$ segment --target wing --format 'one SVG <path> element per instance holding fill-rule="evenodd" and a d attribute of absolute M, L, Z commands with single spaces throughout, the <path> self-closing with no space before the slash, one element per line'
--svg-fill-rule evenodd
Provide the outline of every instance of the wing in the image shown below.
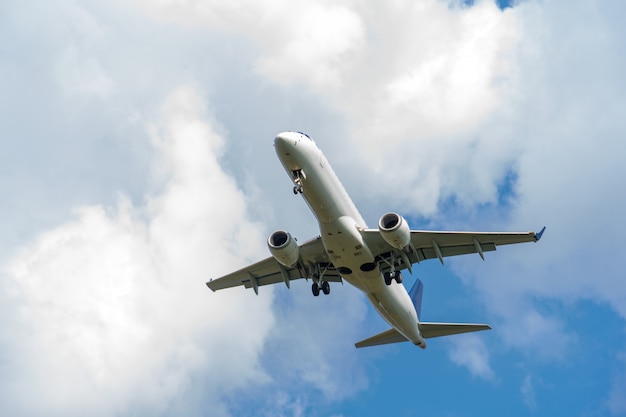
<path fill-rule="evenodd" d="M 438 258 L 443 265 L 445 257 L 467 254 L 478 253 L 484 260 L 484 252 L 496 250 L 496 246 L 528 242 L 536 242 L 542 237 L 545 227 L 539 233 L 531 232 L 460 232 L 438 231 L 426 231 L 412 230 L 409 249 L 402 251 L 395 249 L 387 243 L 377 229 L 365 229 L 362 234 L 368 246 L 375 256 L 381 260 L 383 271 L 389 270 L 392 261 L 397 269 L 411 268 L 412 264 L 420 262 L 424 260 Z"/>
<path fill-rule="evenodd" d="M 275 258 L 271 256 L 261 261 L 219 278 L 208 281 L 206 285 L 213 291 L 242 285 L 246 288 L 253 288 L 258 295 L 258 287 L 282 282 L 289 287 L 292 280 L 311 277 L 317 274 L 321 275 L 325 281 L 334 282 L 342 282 L 341 277 L 330 261 L 323 245 L 320 236 L 299 246 L 300 258 L 299 264 L 292 268 L 286 267 L 277 262 Z"/>

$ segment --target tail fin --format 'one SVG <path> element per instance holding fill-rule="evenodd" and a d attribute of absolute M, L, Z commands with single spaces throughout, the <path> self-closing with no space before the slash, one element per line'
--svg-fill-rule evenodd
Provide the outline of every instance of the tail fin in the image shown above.
<path fill-rule="evenodd" d="M 414 306 L 417 313 L 418 319 L 421 315 L 421 308 L 423 292 L 423 284 L 418 278 L 409 292 L 409 295 L 412 301 Z"/>

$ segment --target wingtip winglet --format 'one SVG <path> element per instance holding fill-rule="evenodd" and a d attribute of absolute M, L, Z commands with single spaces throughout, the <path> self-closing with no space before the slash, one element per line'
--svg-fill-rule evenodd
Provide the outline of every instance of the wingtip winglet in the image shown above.
<path fill-rule="evenodd" d="M 541 238 L 543 234 L 546 229 L 545 225 L 541 230 L 541 231 L 535 234 L 535 241 L 538 242 Z"/>
<path fill-rule="evenodd" d="M 213 279 L 209 280 L 211 281 L 206 282 L 207 287 L 210 289 L 211 289 L 212 292 L 215 292 L 215 289 L 211 288 L 210 284 Z"/>

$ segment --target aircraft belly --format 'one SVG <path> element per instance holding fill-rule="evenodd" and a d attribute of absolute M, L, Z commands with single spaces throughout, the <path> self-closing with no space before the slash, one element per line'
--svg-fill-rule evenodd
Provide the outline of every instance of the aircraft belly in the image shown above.
<path fill-rule="evenodd" d="M 362 272 L 374 272 L 373 270 L 367 271 L 362 271 L 362 265 L 371 265 L 374 261 L 374 257 L 364 241 L 357 224 L 355 220 L 348 216 L 342 216 L 330 223 L 320 223 L 321 236 L 325 248 L 335 267 L 346 272 L 341 275 L 346 275 L 346 279 L 350 280 L 349 275 Z M 364 274 L 366 278 L 372 274 Z M 375 271 L 379 274 L 377 267 Z M 348 270 L 353 272 L 348 274 Z"/>
<path fill-rule="evenodd" d="M 419 331 L 419 321 L 415 309 L 405 288 L 400 284 L 392 283 L 392 285 L 386 287 L 381 291 L 367 294 L 370 301 L 375 308 L 388 323 L 395 328 L 407 338 L 416 344 L 421 345 L 424 341 Z"/>

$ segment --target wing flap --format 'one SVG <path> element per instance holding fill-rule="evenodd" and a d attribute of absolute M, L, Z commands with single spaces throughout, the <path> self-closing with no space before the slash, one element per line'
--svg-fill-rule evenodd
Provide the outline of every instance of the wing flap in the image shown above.
<path fill-rule="evenodd" d="M 462 323 L 446 323 L 422 322 L 419 325 L 420 331 L 425 339 L 450 335 L 487 330 L 491 329 L 490 325 L 484 324 Z"/>
<path fill-rule="evenodd" d="M 251 275 L 255 277 L 260 285 L 266 285 L 265 283 L 272 280 L 272 277 L 278 278 L 278 282 L 282 281 L 281 269 L 277 261 L 272 256 L 268 258 L 219 278 L 208 281 L 207 285 L 212 291 L 244 285 L 248 288 L 252 287 L 250 279 Z M 297 269 L 288 270 L 290 279 L 296 279 Z"/>
<path fill-rule="evenodd" d="M 476 248 L 473 243 L 470 245 L 458 245 L 440 246 L 441 254 L 442 252 L 443 257 L 457 256 L 460 255 L 477 253 Z M 429 247 L 423 247 L 417 250 L 421 256 L 421 260 L 429 259 L 433 259 L 437 258 L 436 252 L 433 246 Z M 483 252 L 492 251 L 496 251 L 496 245 L 493 243 L 481 243 L 480 246 Z"/>
<path fill-rule="evenodd" d="M 283 276 L 279 273 L 268 275 L 260 278 L 256 277 L 258 284 L 258 286 L 262 286 L 280 283 L 284 282 Z M 326 273 L 324 276 L 324 280 L 330 282 L 334 282 L 343 283 L 342 278 L 337 274 Z M 288 272 L 290 276 L 289 277 L 290 280 L 294 280 L 301 279 L 306 277 L 301 276 L 302 274 L 297 273 L 298 269 L 290 269 Z M 248 289 L 253 287 L 251 280 L 248 278 L 237 285 L 244 285 L 244 287 Z M 213 281 L 209 281 L 208 285 Z"/>
<path fill-rule="evenodd" d="M 389 245 L 382 237 L 378 229 L 365 229 L 362 233 L 371 251 L 377 256 L 388 260 L 393 256 L 397 262 L 396 267 L 409 268 L 404 259 L 404 254 L 411 265 L 428 259 L 439 259 L 443 263 L 443 258 L 453 256 L 476 253 L 484 258 L 484 252 L 495 251 L 498 246 L 512 244 L 538 241 L 543 231 L 538 233 L 532 232 L 458 232 L 411 230 L 411 250 L 403 254 Z M 385 272 L 389 267 L 387 263 L 381 263 L 382 268 Z"/>
<path fill-rule="evenodd" d="M 246 288 L 254 288 L 256 293 L 259 286 L 269 285 L 283 282 L 288 281 L 304 278 L 308 276 L 307 271 L 302 267 L 287 268 L 281 265 L 272 257 L 269 257 L 260 261 L 219 278 L 208 281 L 206 285 L 213 291 L 239 286 L 243 286 Z M 299 246 L 300 254 L 300 261 L 302 265 L 323 265 L 322 270 L 324 271 L 323 280 L 330 282 L 342 282 L 342 278 L 330 262 L 320 237 L 317 237 Z"/>

